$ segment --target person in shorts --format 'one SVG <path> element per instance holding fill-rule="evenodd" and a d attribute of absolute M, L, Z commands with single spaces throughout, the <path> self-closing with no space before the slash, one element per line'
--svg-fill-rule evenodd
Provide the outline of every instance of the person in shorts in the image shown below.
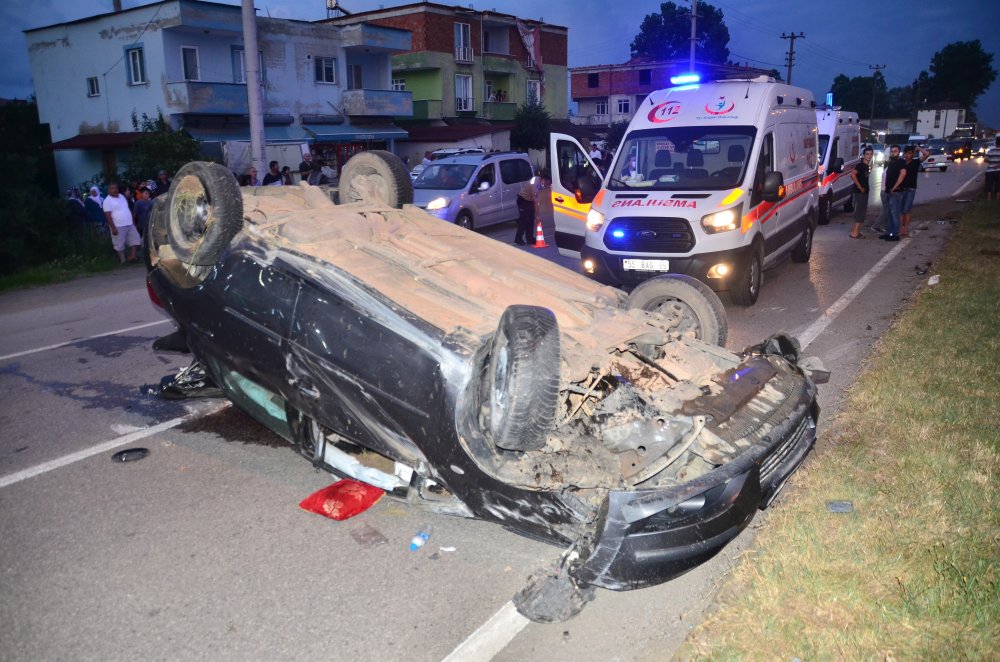
<path fill-rule="evenodd" d="M 854 224 L 849 236 L 853 238 L 864 238 L 861 229 L 866 216 L 870 191 L 869 183 L 873 156 L 873 148 L 869 146 L 863 150 L 863 159 L 851 172 L 851 177 L 854 184 L 853 198 L 854 202 Z"/>
<path fill-rule="evenodd" d="M 103 208 L 108 226 L 112 236 L 112 243 L 122 265 L 130 263 L 138 262 L 137 250 L 141 242 L 140 236 L 133 222 L 133 218 L 127 202 L 124 196 L 120 194 L 118 183 L 110 183 L 108 190 L 108 195 L 103 202 Z M 128 260 L 125 256 L 126 247 L 130 248 Z"/>

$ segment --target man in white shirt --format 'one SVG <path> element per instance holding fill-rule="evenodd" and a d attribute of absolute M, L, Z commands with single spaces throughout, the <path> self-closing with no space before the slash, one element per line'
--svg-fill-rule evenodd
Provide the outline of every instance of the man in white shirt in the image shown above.
<path fill-rule="evenodd" d="M 119 257 L 121 264 L 138 262 L 137 249 L 141 242 L 138 232 L 134 225 L 132 215 L 125 197 L 119 194 L 118 183 L 110 183 L 108 191 L 108 195 L 103 202 L 103 210 L 105 214 L 106 221 L 111 233 L 113 246 Z M 130 257 L 126 260 L 124 250 L 127 245 L 130 249 Z"/>
<path fill-rule="evenodd" d="M 988 201 L 995 199 L 1000 200 L 1000 135 L 994 139 L 994 145 L 985 153 L 986 169 L 985 177 L 986 183 L 985 187 Z"/>

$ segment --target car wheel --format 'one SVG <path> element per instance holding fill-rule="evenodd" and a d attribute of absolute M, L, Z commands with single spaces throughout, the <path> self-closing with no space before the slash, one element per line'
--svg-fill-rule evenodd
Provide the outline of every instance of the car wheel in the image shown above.
<path fill-rule="evenodd" d="M 793 249 L 791 253 L 791 257 L 794 262 L 805 263 L 810 260 L 814 233 L 814 226 L 812 218 L 807 218 L 806 228 L 803 232 L 800 242 Z"/>
<path fill-rule="evenodd" d="M 828 193 L 828 195 L 821 197 L 819 203 L 819 212 L 818 225 L 826 225 L 830 223 L 833 213 L 833 208 L 832 195 Z"/>
<path fill-rule="evenodd" d="M 149 215 L 146 228 L 143 237 L 143 258 L 147 271 L 152 270 L 154 255 L 158 261 L 160 247 L 168 243 L 166 215 L 167 215 L 167 196 L 161 196 L 155 200 Z"/>
<path fill-rule="evenodd" d="M 242 195 L 232 173 L 222 165 L 206 162 L 191 162 L 182 167 L 175 176 L 167 197 L 167 234 L 170 246 L 179 260 L 187 265 L 198 266 L 210 266 L 216 262 L 224 249 L 243 227 L 243 212 Z"/>
<path fill-rule="evenodd" d="M 496 446 L 502 449 L 522 452 L 542 448 L 555 421 L 560 373 L 560 342 L 557 322 L 552 310 L 534 306 L 512 305 L 505 310 L 493 340 L 486 383 L 489 403 L 488 429 Z"/>
<path fill-rule="evenodd" d="M 760 244 L 756 244 L 752 251 L 737 280 L 730 292 L 733 302 L 742 306 L 751 306 L 757 301 L 762 281 L 762 250 Z"/>
<path fill-rule="evenodd" d="M 645 281 L 632 290 L 625 305 L 626 309 L 640 309 L 677 317 L 678 323 L 672 330 L 683 332 L 693 332 L 696 338 L 710 344 L 724 346 L 727 337 L 728 322 L 724 307 L 720 299 L 707 285 L 692 277 L 679 274 L 669 274 L 655 277 Z M 639 345 L 640 351 L 648 357 L 654 348 Z"/>
<path fill-rule="evenodd" d="M 472 217 L 470 213 L 466 211 L 462 211 L 457 217 L 454 224 L 469 230 L 474 230 L 474 225 Z"/>
<path fill-rule="evenodd" d="M 340 200 L 344 203 L 386 204 L 391 207 L 398 208 L 413 202 L 413 189 L 412 182 L 401 160 L 390 152 L 382 150 L 361 151 L 349 159 L 341 172 L 339 191 Z"/>

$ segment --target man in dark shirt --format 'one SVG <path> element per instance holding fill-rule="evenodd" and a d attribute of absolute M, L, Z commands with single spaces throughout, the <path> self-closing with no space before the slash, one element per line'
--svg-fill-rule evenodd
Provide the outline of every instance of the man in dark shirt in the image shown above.
<path fill-rule="evenodd" d="M 282 178 L 279 169 L 279 164 L 276 160 L 269 161 L 269 172 L 263 178 L 262 185 L 266 186 L 271 185 L 282 185 Z"/>
<path fill-rule="evenodd" d="M 854 183 L 854 224 L 849 237 L 854 238 L 864 238 L 861 228 L 866 216 L 870 190 L 869 179 L 874 149 L 868 145 L 863 151 L 862 161 L 856 165 L 855 169 L 851 171 L 851 177 Z"/>
<path fill-rule="evenodd" d="M 921 164 L 930 154 L 925 148 L 919 146 L 915 147 L 921 151 L 920 159 L 914 159 L 914 145 L 908 145 L 903 152 L 905 175 L 902 187 L 902 195 L 900 211 L 901 215 L 901 227 L 900 236 L 905 237 L 909 236 L 908 228 L 911 217 L 911 212 L 915 196 Z"/>
<path fill-rule="evenodd" d="M 888 219 L 887 230 L 880 238 L 889 241 L 899 241 L 901 204 L 902 200 L 902 186 L 906 173 L 903 159 L 899 157 L 899 145 L 893 145 L 890 149 L 890 160 L 885 172 L 885 186 L 887 194 Z"/>
<path fill-rule="evenodd" d="M 303 156 L 303 160 L 299 165 L 300 178 L 304 181 L 308 179 L 313 169 L 314 169 L 313 156 L 311 152 L 306 152 Z"/>

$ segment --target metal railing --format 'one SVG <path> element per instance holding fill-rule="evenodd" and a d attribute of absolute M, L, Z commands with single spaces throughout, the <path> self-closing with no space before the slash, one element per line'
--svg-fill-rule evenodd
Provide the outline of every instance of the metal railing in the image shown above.
<path fill-rule="evenodd" d="M 474 54 L 472 47 L 464 46 L 455 46 L 455 60 L 458 62 L 473 62 Z"/>

